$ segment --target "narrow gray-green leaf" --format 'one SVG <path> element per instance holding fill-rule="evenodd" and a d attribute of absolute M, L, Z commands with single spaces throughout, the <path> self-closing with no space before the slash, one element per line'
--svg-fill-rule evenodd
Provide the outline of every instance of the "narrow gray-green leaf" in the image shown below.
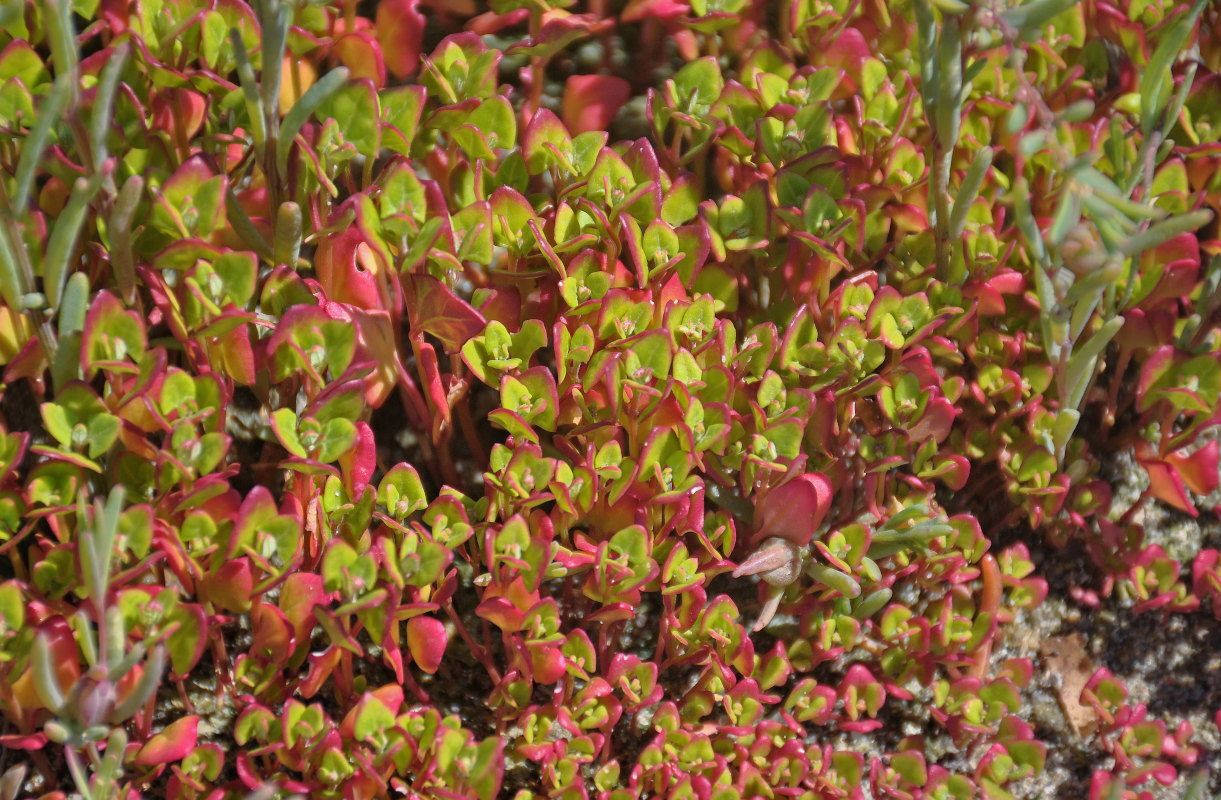
<path fill-rule="evenodd" d="M 262 47 L 262 79 L 260 85 L 260 92 L 263 107 L 268 114 L 277 114 L 279 93 L 282 76 L 282 67 L 285 47 L 291 19 L 291 11 L 279 0 L 265 0 L 264 7 L 265 12 L 262 27 L 263 38 Z"/>
<path fill-rule="evenodd" d="M 893 595 L 892 589 L 887 588 L 881 588 L 861 598 L 852 611 L 852 616 L 858 620 L 864 620 L 870 618 L 888 603 Z"/>
<path fill-rule="evenodd" d="M 905 507 L 900 511 L 889 517 L 879 530 L 896 529 L 900 527 L 908 521 L 922 517 L 927 517 L 929 510 L 926 504 L 919 503 Z"/>
<path fill-rule="evenodd" d="M 102 599 L 106 593 L 107 583 L 105 571 L 108 563 L 98 554 L 101 549 L 94 531 L 84 530 L 79 532 L 78 541 L 78 556 L 80 560 L 82 577 L 87 596 L 96 603 L 103 603 Z"/>
<path fill-rule="evenodd" d="M 1026 126 L 1030 118 L 1030 109 L 1028 105 L 1018 100 L 1014 105 L 1007 116 L 1005 122 L 1005 131 L 1010 134 L 1015 134 Z"/>
<path fill-rule="evenodd" d="M 1205 209 L 1199 209 L 1188 213 L 1172 216 L 1131 237 L 1121 249 L 1125 255 L 1133 256 L 1158 246 L 1178 235 L 1194 231 L 1206 224 L 1212 219 L 1212 211 Z"/>
<path fill-rule="evenodd" d="M 885 530 L 876 532 L 869 547 L 868 556 L 876 560 L 907 550 L 921 550 L 936 537 L 955 534 L 955 529 L 947 524 L 928 521 L 900 531 Z"/>
<path fill-rule="evenodd" d="M 1194 78 L 1198 69 L 1197 62 L 1191 62 L 1187 67 L 1179 88 L 1169 105 L 1163 123 L 1162 130 L 1163 136 L 1168 134 L 1178 120 L 1194 82 Z M 1158 161 L 1164 160 L 1164 155 Z"/>
<path fill-rule="evenodd" d="M 1048 233 L 1048 239 L 1053 246 L 1058 246 L 1063 242 L 1070 230 L 1080 222 L 1082 209 L 1080 196 L 1074 189 L 1071 178 L 1062 191 L 1052 223 Z"/>
<path fill-rule="evenodd" d="M 938 42 L 937 105 L 936 109 L 937 137 L 944 151 L 951 151 L 956 143 L 960 126 L 962 106 L 962 65 L 961 26 L 957 16 L 944 19 Z"/>
<path fill-rule="evenodd" d="M 31 653 L 31 664 L 35 691 L 43 705 L 57 715 L 63 712 L 65 699 L 52 658 L 46 634 L 40 632 L 35 637 Z"/>
<path fill-rule="evenodd" d="M 27 138 L 21 143 L 20 152 L 16 173 L 16 185 L 13 197 L 13 213 L 20 219 L 26 214 L 35 173 L 47 145 L 52 126 L 62 119 L 70 97 L 74 80 L 71 74 L 61 74 L 55 79 L 51 92 L 39 106 L 37 122 Z"/>
<path fill-rule="evenodd" d="M 76 248 L 78 238 L 88 210 L 89 203 L 99 188 L 99 181 L 79 178 L 74 183 L 68 201 L 53 227 L 45 256 L 43 271 L 44 289 L 49 307 L 55 310 L 58 306 Z"/>
<path fill-rule="evenodd" d="M 82 332 L 84 328 L 90 299 L 90 282 L 87 274 L 79 271 L 72 274 L 67 283 L 58 311 L 58 331 L 61 339 L 69 335 Z"/>
<path fill-rule="evenodd" d="M 1095 226 L 1108 252 L 1118 252 L 1124 243 L 1137 229 L 1137 224 L 1120 212 L 1112 205 L 1105 202 L 1096 194 L 1085 194 L 1082 199 L 1083 204 Z"/>
<path fill-rule="evenodd" d="M 144 189 L 144 180 L 138 175 L 133 175 L 125 181 L 112 205 L 108 227 L 108 231 L 111 241 L 111 264 L 121 296 L 128 305 L 134 305 L 136 297 L 136 277 L 132 247 L 132 225 L 135 213 Z"/>
<path fill-rule="evenodd" d="M 811 578 L 849 598 L 855 598 L 860 595 L 861 589 L 858 583 L 850 576 L 838 570 L 816 563 L 811 563 L 806 566 L 805 571 Z"/>
<path fill-rule="evenodd" d="M 74 638 L 81 650 L 87 664 L 94 667 L 98 662 L 98 654 L 96 638 L 92 618 L 83 608 L 78 608 L 69 621 L 74 633 Z"/>
<path fill-rule="evenodd" d="M 106 139 L 112 120 L 115 96 L 120 78 L 130 50 L 130 45 L 124 41 L 116 48 L 109 58 L 103 70 L 98 84 L 90 122 L 90 145 L 95 169 L 100 169 L 108 156 Z"/>
<path fill-rule="evenodd" d="M 24 242 L 19 239 L 14 243 L 10 234 L 14 231 L 14 226 L 10 224 L 2 224 L 0 228 L 0 294 L 9 308 L 16 310 L 22 309 L 22 299 L 25 294 L 22 273 L 18 263 L 18 255 L 13 246 L 24 248 Z"/>
<path fill-rule="evenodd" d="M 230 39 L 233 49 L 240 83 L 249 119 L 251 135 L 258 153 L 262 156 L 266 143 L 265 114 L 258 83 L 248 54 L 240 34 L 236 28 L 230 28 Z"/>
<path fill-rule="evenodd" d="M 1064 400 L 1066 408 L 1079 409 L 1089 383 L 1093 376 L 1097 361 L 1106 346 L 1124 325 L 1123 317 L 1114 317 L 1110 319 L 1081 346 L 1076 348 L 1069 360 L 1067 377 L 1068 395 Z"/>
<path fill-rule="evenodd" d="M 1060 121 L 1070 123 L 1078 123 L 1088 120 L 1093 114 L 1095 110 L 1095 105 L 1093 101 L 1087 98 L 1073 102 L 1056 115 Z"/>
<path fill-rule="evenodd" d="M 227 220 L 245 243 L 261 257 L 268 261 L 272 261 L 275 255 L 272 248 L 253 224 L 245 212 L 232 189 L 231 185 L 226 185 L 227 196 L 226 211 Z"/>
<path fill-rule="evenodd" d="M 936 39 L 937 33 L 935 17 L 928 0 L 916 0 L 915 5 L 918 45 L 921 68 L 921 94 L 926 107 L 925 112 L 931 112 L 934 99 L 933 87 L 936 81 Z"/>
<path fill-rule="evenodd" d="M 116 706 L 108 720 L 113 724 L 118 724 L 131 718 L 154 694 L 160 682 L 166 663 L 165 645 L 159 644 L 154 647 L 132 692 Z"/>
<path fill-rule="evenodd" d="M 1091 165 L 1081 167 L 1075 172 L 1074 178 L 1080 182 L 1091 187 L 1095 193 L 1128 213 L 1129 207 L 1120 205 L 1125 202 L 1131 204 L 1130 210 L 1135 217 L 1148 217 L 1162 215 L 1161 211 L 1155 207 L 1145 205 L 1129 199 L 1130 191 L 1125 191 L 1109 177 Z"/>
<path fill-rule="evenodd" d="M 1184 47 L 1207 0 L 1196 0 L 1189 12 L 1177 19 L 1163 37 L 1141 76 L 1139 87 L 1141 102 L 1141 123 L 1143 136 L 1148 139 L 1159 123 L 1159 117 L 1170 99 L 1169 93 L 1173 85 L 1172 66 Z"/>
<path fill-rule="evenodd" d="M 58 345 L 54 354 L 54 359 L 51 365 L 52 383 L 54 387 L 59 388 L 75 380 L 83 379 L 80 355 L 83 336 L 82 332 L 78 331 L 66 335 L 60 334 L 57 338 Z"/>
<path fill-rule="evenodd" d="M 117 605 L 108 606 L 105 613 L 105 633 L 109 642 L 118 643 L 126 642 L 126 625 L 121 610 Z M 126 656 L 124 652 L 119 646 L 111 646 L 107 653 L 107 666 L 112 676 L 119 677 L 123 674 L 120 669 L 126 658 L 130 656 L 130 650 Z"/>
<path fill-rule="evenodd" d="M 117 485 L 111 489 L 104 506 L 98 505 L 94 525 L 97 532 L 99 544 L 105 549 L 105 558 L 109 569 L 109 563 L 112 558 L 125 496 L 125 488 L 121 485 Z"/>
<path fill-rule="evenodd" d="M 72 75 L 74 89 L 79 58 L 76 44 L 74 27 L 72 21 L 71 0 L 44 0 L 44 18 L 57 75 Z"/>
<path fill-rule="evenodd" d="M 274 261 L 277 265 L 284 264 L 295 269 L 302 242 L 302 213 L 299 205 L 292 201 L 286 201 L 278 208 L 275 231 Z"/>
<path fill-rule="evenodd" d="M 1002 19 L 1010 26 L 1026 32 L 1040 28 L 1055 17 L 1077 5 L 1080 0 L 1035 0 L 1013 8 L 1007 9 L 1001 13 Z"/>
<path fill-rule="evenodd" d="M 328 73 L 311 86 L 291 108 L 283 119 L 277 144 L 276 161 L 279 173 L 286 174 L 288 159 L 294 139 L 301 128 L 318 107 L 332 94 L 341 87 L 348 78 L 349 70 L 345 67 L 338 67 Z"/>
<path fill-rule="evenodd" d="M 1196 771 L 1185 788 L 1182 796 L 1183 800 L 1205 800 L 1208 784 L 1209 772 L 1207 768 L 1203 768 Z"/>
<path fill-rule="evenodd" d="M 1057 459 L 1057 463 L 1062 464 L 1067 446 L 1078 425 L 1081 415 L 1079 411 L 1075 408 L 1063 408 L 1059 410 L 1053 422 L 1050 436 L 1052 443 L 1052 449 Z"/>
<path fill-rule="evenodd" d="M 116 680 L 127 674 L 137 663 L 145 658 L 147 650 L 147 645 L 143 642 L 137 642 L 131 649 L 121 654 L 121 658 L 117 659 L 114 664 L 110 666 L 111 677 Z M 108 614 L 110 610 L 108 607 Z"/>
<path fill-rule="evenodd" d="M 1118 278 L 1118 274 L 1110 269 L 1105 265 L 1077 279 L 1066 294 L 1063 301 L 1064 305 L 1076 308 L 1081 306 L 1088 305 L 1091 298 L 1097 303 L 1108 284 L 1112 283 Z"/>
<path fill-rule="evenodd" d="M 1102 299 L 1105 283 L 1099 286 L 1092 294 L 1081 297 L 1073 302 L 1069 302 L 1067 294 L 1062 306 L 1071 309 L 1068 338 L 1075 343 L 1081 335 Z M 1085 281 L 1079 281 L 1072 287 L 1074 288 Z M 1068 293 L 1072 294 L 1072 288 Z"/>
<path fill-rule="evenodd" d="M 993 160 L 993 148 L 985 147 L 977 152 L 968 169 L 955 199 L 950 219 L 950 238 L 956 240 L 963 234 L 969 212 L 978 196 L 981 187 Z"/>

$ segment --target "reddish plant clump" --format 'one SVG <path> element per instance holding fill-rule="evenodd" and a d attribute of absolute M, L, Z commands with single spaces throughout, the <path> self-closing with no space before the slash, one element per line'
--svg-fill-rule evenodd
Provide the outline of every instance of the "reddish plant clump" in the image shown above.
<path fill-rule="evenodd" d="M 1153 783 L 1203 797 L 1211 765 L 1200 726 L 1152 711 L 1110 668 L 1057 652 L 1037 660 L 1014 633 L 1044 600 L 1192 620 L 1221 616 L 1221 566 L 1201 531 L 1218 519 L 1221 330 L 1216 9 L 1203 2 L 859 2 L 407 0 L 374 4 L 277 0 L 115 4 L 46 0 L 0 7 L 0 738 L 0 797 L 224 799 L 252 796 L 484 798 L 1007 798 L 1027 791 L 1053 758 L 1031 705 L 1049 668 L 1074 666 L 1058 697 L 1068 730 L 1095 765 L 1089 798 L 1151 798 Z M 1089 559 L 1089 581 L 1063 588 L 1035 568 L 1062 551 Z M 1155 503 L 1194 521 L 1187 541 L 1170 543 L 1141 526 Z M 1148 482 L 1136 497 L 1103 476 L 1127 452 Z"/>

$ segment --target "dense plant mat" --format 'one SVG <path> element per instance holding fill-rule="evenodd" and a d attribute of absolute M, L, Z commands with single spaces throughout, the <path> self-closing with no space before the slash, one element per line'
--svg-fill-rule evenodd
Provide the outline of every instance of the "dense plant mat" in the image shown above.
<path fill-rule="evenodd" d="M 1221 575 L 1218 474 L 1221 379 L 1221 81 L 1221 14 L 1202 1 L 588 0 L 392 0 L 376 3 L 269 0 L 5 0 L 0 24 L 0 797 L 264 797 L 848 798 L 1199 797 L 1217 789 Z M 1174 680 L 1178 706 L 1157 694 Z"/>

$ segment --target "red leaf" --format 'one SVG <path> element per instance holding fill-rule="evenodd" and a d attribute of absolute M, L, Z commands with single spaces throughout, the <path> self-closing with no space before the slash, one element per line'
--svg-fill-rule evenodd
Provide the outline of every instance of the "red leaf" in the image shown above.
<path fill-rule="evenodd" d="M 506 632 L 514 632 L 520 630 L 525 614 L 504 597 L 492 597 L 482 602 L 475 610 L 476 615 L 493 623 Z"/>
<path fill-rule="evenodd" d="M 482 333 L 487 323 L 485 317 L 459 297 L 445 284 L 429 275 L 413 274 L 402 277 L 405 300 L 412 328 L 436 336 L 445 346 L 447 353 L 458 353 L 468 340 Z"/>
<path fill-rule="evenodd" d="M 1187 453 L 1181 450 L 1168 454 L 1165 459 L 1178 473 L 1186 487 L 1197 494 L 1206 495 L 1215 490 L 1221 481 L 1221 470 L 1219 470 L 1219 455 L 1221 455 L 1221 443 L 1214 439 L 1206 445 L 1192 453 Z"/>
<path fill-rule="evenodd" d="M 48 740 L 44 734 L 40 733 L 29 734 L 31 735 L 17 734 L 12 734 L 0 736 L 0 747 L 25 750 L 40 750 L 45 746 Z"/>
<path fill-rule="evenodd" d="M 754 519 L 755 533 L 751 540 L 756 542 L 772 536 L 784 538 L 800 546 L 807 545 L 828 511 L 833 491 L 829 478 L 819 473 L 806 473 L 783 485 L 771 488 L 763 499 L 756 505 Z"/>
<path fill-rule="evenodd" d="M 427 616 L 417 616 L 407 620 L 407 642 L 414 662 L 426 673 L 435 674 L 440 664 L 447 645 L 447 632 L 444 624 L 436 618 Z"/>
<path fill-rule="evenodd" d="M 1173 507 L 1194 517 L 1198 516 L 1198 512 L 1187 495 L 1183 481 L 1178 471 L 1166 461 L 1158 460 L 1147 460 L 1141 462 L 1150 478 L 1150 488 L 1155 497 Z"/>
<path fill-rule="evenodd" d="M 324 237 L 319 243 L 315 258 L 318 280 L 328 300 L 347 303 L 366 309 L 381 309 L 383 305 L 376 275 L 385 271 L 384 266 L 376 255 L 376 251 L 368 245 L 362 232 L 354 226 L 337 235 Z"/>
<path fill-rule="evenodd" d="M 185 145 L 193 139 L 202 125 L 206 113 L 207 101 L 203 95 L 197 92 L 180 88 L 166 88 L 155 94 L 151 102 L 151 109 L 153 113 L 153 128 L 171 133 L 175 141 Z"/>
<path fill-rule="evenodd" d="M 191 715 L 180 719 L 171 724 L 147 742 L 140 750 L 135 759 L 137 766 L 158 766 L 182 759 L 196 747 L 199 716 Z"/>
<path fill-rule="evenodd" d="M 378 4 L 375 21 L 376 40 L 380 43 L 386 67 L 396 78 L 403 79 L 414 73 L 419 65 L 425 21 L 415 0 L 384 0 Z"/>
<path fill-rule="evenodd" d="M 253 641 L 250 651 L 259 658 L 274 664 L 280 664 L 287 660 L 292 651 L 294 630 L 283 612 L 275 606 L 261 602 L 254 606 L 252 615 Z"/>
<path fill-rule="evenodd" d="M 238 383 L 249 386 L 256 382 L 257 376 L 254 353 L 250 340 L 248 325 L 243 324 L 223 337 L 212 337 L 207 343 L 210 363 Z"/>
<path fill-rule="evenodd" d="M 251 606 L 253 579 L 248 558 L 242 557 L 224 562 L 215 573 L 205 575 L 201 582 L 202 594 L 207 600 L 228 611 L 236 613 L 246 613 Z"/>
<path fill-rule="evenodd" d="M 293 627 L 298 640 L 303 641 L 308 635 L 314 624 L 313 608 L 326 602 L 326 597 L 321 576 L 311 572 L 296 572 L 289 575 L 282 586 L 279 601 L 280 608 L 286 618 Z"/>
<path fill-rule="evenodd" d="M 616 76 L 598 75 L 573 75 L 568 78 L 562 102 L 562 115 L 565 125 L 574 135 L 589 131 L 606 130 L 610 122 L 631 95 L 631 85 L 625 80 Z"/>
<path fill-rule="evenodd" d="M 560 680 L 567 673 L 567 661 L 558 647 L 548 647 L 541 650 L 532 651 L 531 656 L 533 679 L 538 685 L 551 685 Z"/>
<path fill-rule="evenodd" d="M 342 64 L 350 70 L 352 79 L 368 79 L 378 88 L 384 87 L 386 80 L 386 64 L 383 57 L 384 48 L 378 45 L 379 40 L 367 32 L 359 31 L 344 35 L 335 41 L 332 47 L 332 51 Z"/>
<path fill-rule="evenodd" d="M 340 457 L 339 461 L 344 478 L 344 485 L 351 497 L 358 498 L 363 494 L 376 468 L 376 449 L 373 432 L 368 424 L 362 421 L 355 422 L 357 433 L 357 443 Z"/>

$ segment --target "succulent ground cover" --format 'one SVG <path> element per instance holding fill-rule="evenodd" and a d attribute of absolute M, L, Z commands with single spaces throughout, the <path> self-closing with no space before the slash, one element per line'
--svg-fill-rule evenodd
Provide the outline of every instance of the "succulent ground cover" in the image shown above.
<path fill-rule="evenodd" d="M 390 0 L 386 2 L 7 0 L 0 12 L 0 797 L 304 797 L 819 798 L 1202 797 L 1221 788 L 1221 549 L 1218 427 L 1221 423 L 1221 13 L 1203 0 L 968 2 L 961 0 L 589 0 Z"/>

